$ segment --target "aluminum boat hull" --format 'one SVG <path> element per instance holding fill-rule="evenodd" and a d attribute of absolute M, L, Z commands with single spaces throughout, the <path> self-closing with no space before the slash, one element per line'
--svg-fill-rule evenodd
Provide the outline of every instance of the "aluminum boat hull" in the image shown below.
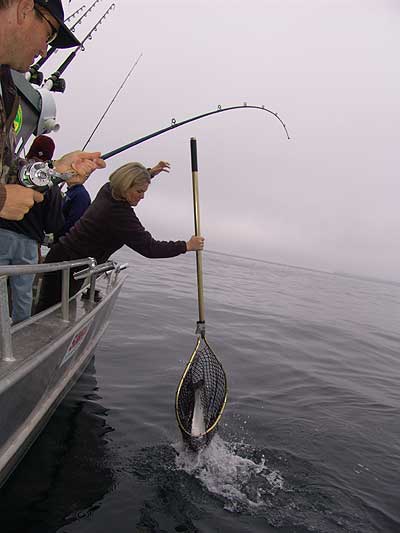
<path fill-rule="evenodd" d="M 96 303 L 82 300 L 79 292 L 71 305 L 72 315 L 69 322 L 63 321 L 59 307 L 41 318 L 35 317 L 16 327 L 13 336 L 15 362 L 0 361 L 0 486 L 4 483 L 24 456 L 59 404 L 78 379 L 91 360 L 95 348 L 106 328 L 113 308 L 124 280 L 122 275 L 114 285 L 104 284 L 103 289 L 100 282 L 96 285 L 102 291 L 102 300 Z"/>

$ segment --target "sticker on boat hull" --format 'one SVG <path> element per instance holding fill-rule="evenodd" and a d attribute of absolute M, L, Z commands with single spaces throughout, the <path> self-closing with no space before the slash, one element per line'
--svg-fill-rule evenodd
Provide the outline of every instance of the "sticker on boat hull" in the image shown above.
<path fill-rule="evenodd" d="M 84 341 L 90 328 L 90 324 L 88 324 L 85 326 L 75 334 L 69 345 L 65 354 L 61 362 L 60 366 L 63 366 L 78 350 Z"/>

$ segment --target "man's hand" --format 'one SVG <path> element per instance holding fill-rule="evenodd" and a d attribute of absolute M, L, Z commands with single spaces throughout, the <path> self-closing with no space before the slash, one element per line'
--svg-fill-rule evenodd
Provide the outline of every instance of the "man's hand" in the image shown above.
<path fill-rule="evenodd" d="M 102 168 L 105 168 L 106 164 L 100 157 L 100 152 L 93 152 L 93 153 L 78 151 L 74 151 L 63 156 L 54 162 L 54 167 L 58 172 L 63 173 L 73 172 L 75 174 L 68 182 L 68 184 L 83 184 L 94 170 Z"/>
<path fill-rule="evenodd" d="M 152 168 L 150 170 L 151 177 L 153 178 L 161 172 L 167 172 L 167 174 L 170 170 L 170 163 L 165 161 L 160 161 L 159 163 Z"/>
<path fill-rule="evenodd" d="M 37 191 L 15 184 L 8 184 L 10 185 L 5 185 L 6 197 L 4 205 L 0 212 L 0 217 L 9 220 L 21 220 L 34 204 L 36 202 L 41 202 L 43 199 L 43 195 Z"/>

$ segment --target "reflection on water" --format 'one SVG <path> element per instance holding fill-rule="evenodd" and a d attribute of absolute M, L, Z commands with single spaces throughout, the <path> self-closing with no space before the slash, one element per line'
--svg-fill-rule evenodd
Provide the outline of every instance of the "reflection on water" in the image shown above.
<path fill-rule="evenodd" d="M 107 411 L 100 403 L 101 399 L 98 395 L 94 364 L 93 360 L 79 381 L 56 411 L 49 423 L 23 461 L 0 491 L 0 529 L 2 533 L 44 533 L 53 531 L 87 514 L 94 513 L 99 503 L 105 495 L 112 490 L 114 477 L 107 454 L 107 435 L 112 429 L 106 422 Z"/>

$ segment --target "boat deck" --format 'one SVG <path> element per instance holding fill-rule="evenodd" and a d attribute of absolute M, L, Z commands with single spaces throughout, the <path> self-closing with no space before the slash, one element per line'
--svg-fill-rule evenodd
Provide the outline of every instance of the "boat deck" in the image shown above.
<path fill-rule="evenodd" d="M 38 353 L 55 344 L 75 327 L 81 327 L 85 316 L 88 320 L 93 312 L 107 301 L 107 293 L 112 291 L 107 285 L 107 281 L 103 279 L 99 278 L 95 284 L 101 292 L 102 298 L 99 302 L 91 302 L 86 299 L 82 299 L 82 295 L 86 288 L 82 289 L 70 302 L 69 311 L 69 321 L 63 320 L 61 307 L 54 308 L 47 310 L 40 315 L 35 315 L 22 323 L 12 327 L 13 349 L 13 355 L 16 361 L 5 361 L 0 359 L 0 381 L 29 359 L 33 357 L 37 358 Z"/>

